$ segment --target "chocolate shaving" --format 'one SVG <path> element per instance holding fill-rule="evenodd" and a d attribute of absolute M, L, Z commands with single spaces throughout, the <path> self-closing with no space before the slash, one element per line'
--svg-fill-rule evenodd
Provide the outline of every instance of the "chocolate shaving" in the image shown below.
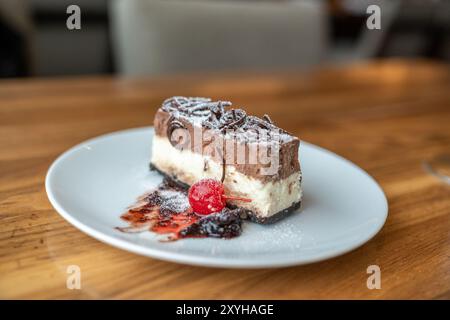
<path fill-rule="evenodd" d="M 261 123 L 257 123 L 257 126 L 262 129 L 270 130 L 270 126 L 268 124 L 260 122 Z"/>
<path fill-rule="evenodd" d="M 222 101 L 219 101 L 216 106 L 211 107 L 211 112 L 209 120 L 214 121 L 220 121 L 221 118 L 224 112 L 224 107 L 222 103 Z"/>
<path fill-rule="evenodd" d="M 269 132 L 272 128 L 272 124 L 265 119 L 263 120 L 253 117 L 252 116 L 251 121 L 248 121 L 248 124 L 249 128 L 256 129 L 260 128 L 261 129 L 269 130 Z"/>
<path fill-rule="evenodd" d="M 208 103 L 203 103 L 189 108 L 187 111 L 189 115 L 206 115 L 210 113 L 211 109 Z"/>
<path fill-rule="evenodd" d="M 237 129 L 242 126 L 245 122 L 247 117 L 246 112 L 240 109 L 232 109 L 232 110 L 225 113 L 221 120 L 221 123 L 218 129 L 222 131 L 227 130 L 233 130 Z"/>
<path fill-rule="evenodd" d="M 273 124 L 273 122 L 270 117 L 266 114 L 264 114 L 262 118 L 262 119 L 271 124 Z"/>
<path fill-rule="evenodd" d="M 190 116 L 194 115 L 199 116 L 208 116 L 215 108 L 215 114 L 220 119 L 221 115 L 224 111 L 224 107 L 231 106 L 231 102 L 227 101 L 221 101 L 213 102 L 210 98 L 194 97 L 185 97 L 177 96 L 165 100 L 162 105 L 162 109 L 168 112 L 177 110 L 178 111 L 185 113 Z"/>

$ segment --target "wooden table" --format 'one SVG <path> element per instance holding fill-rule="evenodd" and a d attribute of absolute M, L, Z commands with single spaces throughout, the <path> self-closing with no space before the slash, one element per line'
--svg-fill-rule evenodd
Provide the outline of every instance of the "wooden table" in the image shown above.
<path fill-rule="evenodd" d="M 128 79 L 108 77 L 89 77 L 0 81 L 0 298 L 269 298 L 273 299 L 318 298 L 450 298 L 450 187 L 423 170 L 422 162 L 450 152 L 450 71 L 448 65 L 424 61 L 390 60 L 344 67 L 326 68 L 318 71 L 296 72 L 203 74 L 145 79 Z M 305 140 L 329 149 L 353 161 L 374 176 L 385 190 L 389 203 L 389 215 L 386 225 L 374 239 L 358 249 L 340 257 L 310 265 L 277 269 L 247 270 L 230 270 L 187 266 L 150 259 L 119 250 L 95 240 L 76 229 L 58 215 L 47 199 L 44 187 L 44 177 L 49 166 L 58 155 L 70 147 L 86 139 L 115 130 L 151 125 L 154 113 L 163 99 L 173 95 L 198 95 L 231 100 L 258 116 L 268 112 L 276 123 Z M 80 265 L 82 272 L 82 290 L 66 289 L 67 265 Z M 381 267 L 382 289 L 370 290 L 366 287 L 367 267 L 375 263 Z"/>

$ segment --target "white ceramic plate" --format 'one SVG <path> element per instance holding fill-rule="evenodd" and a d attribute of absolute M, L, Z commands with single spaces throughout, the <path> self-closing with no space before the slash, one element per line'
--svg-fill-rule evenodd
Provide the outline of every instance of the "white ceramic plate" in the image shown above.
<path fill-rule="evenodd" d="M 49 200 L 57 211 L 74 226 L 97 239 L 125 250 L 150 257 L 182 263 L 207 266 L 245 268 L 277 267 L 310 263 L 341 255 L 367 242 L 380 230 L 386 220 L 388 208 L 384 193 L 377 183 L 365 172 L 354 164 L 331 152 L 306 142 L 301 142 L 300 157 L 303 175 L 304 200 L 300 211 L 273 225 L 259 225 L 245 221 L 242 236 L 232 239 L 184 239 L 173 242 L 160 242 L 152 232 L 129 234 L 120 232 L 114 227 L 127 225 L 119 218 L 129 205 L 133 204 L 137 197 L 157 185 L 163 179 L 159 174 L 149 171 L 148 166 L 151 153 L 153 128 L 138 128 L 104 135 L 77 145 L 60 156 L 51 166 L 46 176 L 46 188 Z"/>

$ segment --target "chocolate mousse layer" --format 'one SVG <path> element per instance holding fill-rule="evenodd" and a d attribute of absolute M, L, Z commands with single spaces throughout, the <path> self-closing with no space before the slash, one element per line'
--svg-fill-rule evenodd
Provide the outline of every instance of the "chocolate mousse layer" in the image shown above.
<path fill-rule="evenodd" d="M 298 158 L 299 139 L 274 125 L 267 115 L 262 119 L 254 116 L 250 116 L 240 109 L 225 110 L 233 104 L 227 101 L 213 101 L 207 98 L 172 97 L 164 101 L 161 108 L 157 112 L 154 121 L 155 134 L 160 137 L 167 138 L 173 146 L 180 150 L 189 150 L 209 157 L 214 161 L 221 163 L 224 168 L 231 165 L 239 172 L 245 175 L 265 182 L 283 179 L 300 170 Z M 209 170 L 206 161 L 204 171 Z"/>

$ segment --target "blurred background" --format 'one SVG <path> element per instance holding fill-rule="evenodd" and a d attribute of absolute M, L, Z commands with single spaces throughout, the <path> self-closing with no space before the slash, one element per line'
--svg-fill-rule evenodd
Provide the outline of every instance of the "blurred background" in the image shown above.
<path fill-rule="evenodd" d="M 0 0 L 0 77 L 30 77 L 93 74 L 151 75 L 227 70 L 255 70 L 289 68 L 306 68 L 326 64 L 343 64 L 361 60 L 385 57 L 419 57 L 450 62 L 450 0 L 444 0 L 370 0 L 164 0 Z M 81 10 L 81 30 L 69 30 L 65 24 L 69 14 L 65 11 L 70 4 L 77 4 Z M 370 4 L 377 4 L 381 9 L 381 30 L 370 30 L 365 26 L 369 14 L 365 11 Z"/>

